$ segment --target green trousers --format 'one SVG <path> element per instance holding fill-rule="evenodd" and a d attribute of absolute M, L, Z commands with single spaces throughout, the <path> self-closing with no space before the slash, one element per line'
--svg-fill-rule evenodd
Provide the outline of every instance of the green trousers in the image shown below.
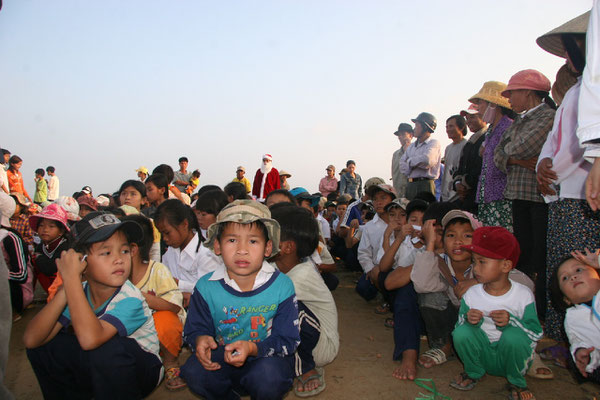
<path fill-rule="evenodd" d="M 524 331 L 511 325 L 506 326 L 502 332 L 500 340 L 494 343 L 490 342 L 485 332 L 478 326 L 473 325 L 468 322 L 457 327 L 452 334 L 455 348 L 464 365 L 465 372 L 470 378 L 478 379 L 487 373 L 491 375 L 506 377 L 511 384 L 521 388 L 528 387 L 524 376 L 532 362 L 535 343 L 531 341 Z"/>
<path fill-rule="evenodd" d="M 409 200 L 413 200 L 418 193 L 423 192 L 429 192 L 435 195 L 435 184 L 434 180 L 422 180 L 424 181 L 410 182 L 408 183 L 406 189 L 406 198 Z"/>

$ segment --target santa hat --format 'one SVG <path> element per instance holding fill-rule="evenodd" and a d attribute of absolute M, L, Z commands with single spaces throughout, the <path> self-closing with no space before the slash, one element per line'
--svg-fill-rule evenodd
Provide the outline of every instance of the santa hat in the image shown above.
<path fill-rule="evenodd" d="M 264 154 L 262 158 L 263 160 L 265 159 L 269 159 L 267 160 L 272 161 L 272 155 L 268 154 Z"/>

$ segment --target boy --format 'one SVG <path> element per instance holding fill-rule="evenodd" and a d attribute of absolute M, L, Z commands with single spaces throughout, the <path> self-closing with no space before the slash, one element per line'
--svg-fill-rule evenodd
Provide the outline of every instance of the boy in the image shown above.
<path fill-rule="evenodd" d="M 60 188 L 60 184 L 58 176 L 55 173 L 55 167 L 51 166 L 46 167 L 46 171 L 49 177 L 48 186 L 48 201 L 53 202 L 59 198 Z"/>
<path fill-rule="evenodd" d="M 225 207 L 218 215 L 216 223 L 210 226 L 205 244 L 221 257 L 222 261 L 215 272 L 207 274 L 198 281 L 192 295 L 184 332 L 185 341 L 195 352 L 180 369 L 191 391 L 208 399 L 227 399 L 238 398 L 241 393 L 249 393 L 252 398 L 271 399 L 281 399 L 291 386 L 293 381 L 294 353 L 300 341 L 298 326 L 298 309 L 292 281 L 264 260 L 279 251 L 279 224 L 271 218 L 269 210 L 263 205 L 251 200 L 236 200 Z"/>
<path fill-rule="evenodd" d="M 39 204 L 45 203 L 47 201 L 48 189 L 47 183 L 44 177 L 45 173 L 43 169 L 39 168 L 41 169 L 36 169 L 35 174 L 36 190 L 34 196 L 34 203 Z"/>
<path fill-rule="evenodd" d="M 332 295 L 309 257 L 315 250 L 319 242 L 317 223 L 309 211 L 292 205 L 282 205 L 273 207 L 272 214 L 273 218 L 280 223 L 281 231 L 280 251 L 273 259 L 279 270 L 287 275 L 293 282 L 298 300 L 301 342 L 295 355 L 295 373 L 298 382 L 294 389 L 295 394 L 300 397 L 314 396 L 325 389 L 324 373 L 323 366 L 333 361 L 339 350 L 339 335 L 337 325 L 337 309 Z"/>
<path fill-rule="evenodd" d="M 516 264 L 520 254 L 519 244 L 514 236 L 503 227 L 483 227 L 474 231 L 471 245 L 460 246 L 473 254 L 474 263 L 473 272 L 478 284 L 469 288 L 462 298 L 457 323 L 452 334 L 455 348 L 464 365 L 465 370 L 449 385 L 460 390 L 471 390 L 485 373 L 506 377 L 510 384 L 509 390 L 511 398 L 522 399 L 532 399 L 533 395 L 528 389 L 524 375 L 531 362 L 537 341 L 541 338 L 542 330 L 536 311 L 534 295 L 530 289 L 523 285 L 509 279 L 509 274 Z"/>
<path fill-rule="evenodd" d="M 236 172 L 236 178 L 233 179 L 232 182 L 237 182 L 243 184 L 245 188 L 246 192 L 246 194 L 250 194 L 252 189 L 250 181 L 244 176 L 245 174 L 245 168 L 242 166 L 238 166 Z"/>
<path fill-rule="evenodd" d="M 163 371 L 159 351 L 159 344 L 151 312 L 141 293 L 128 279 L 131 268 L 130 242 L 142 236 L 141 226 L 131 221 L 122 222 L 112 214 L 105 212 L 93 212 L 75 224 L 71 231 L 75 240 L 75 249 L 64 251 L 56 263 L 63 280 L 63 287 L 47 305 L 31 320 L 24 333 L 24 341 L 29 359 L 38 380 L 45 399 L 85 398 L 108 399 L 140 399 L 148 396 L 161 380 Z"/>

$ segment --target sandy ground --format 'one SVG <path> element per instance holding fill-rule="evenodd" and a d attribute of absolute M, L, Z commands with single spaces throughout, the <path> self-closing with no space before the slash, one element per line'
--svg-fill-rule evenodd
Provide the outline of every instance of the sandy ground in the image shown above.
<path fill-rule="evenodd" d="M 399 363 L 392 361 L 393 339 L 391 330 L 384 327 L 383 322 L 386 316 L 377 315 L 373 312 L 376 302 L 367 303 L 354 292 L 354 274 L 349 272 L 339 272 L 340 286 L 333 292 L 339 311 L 339 326 L 341 341 L 340 351 L 336 360 L 325 368 L 326 389 L 318 398 L 323 399 L 379 399 L 413 399 L 421 397 L 420 393 L 429 393 L 412 382 L 400 381 L 392 377 L 391 372 Z M 24 328 L 40 306 L 28 310 L 21 321 L 17 322 L 13 327 L 8 367 L 5 382 L 17 399 L 26 399 L 30 400 L 42 398 L 36 379 L 26 357 L 21 339 Z M 433 379 L 439 392 L 453 399 L 507 399 L 507 392 L 505 388 L 506 382 L 503 378 L 487 376 L 471 392 L 461 392 L 449 387 L 449 381 L 463 369 L 456 359 L 428 370 L 420 368 L 418 374 L 420 378 Z M 538 399 L 589 399 L 600 398 L 600 387 L 589 383 L 578 385 L 567 370 L 552 366 L 556 379 L 546 381 L 528 378 L 528 384 Z M 168 392 L 162 383 L 149 398 L 154 400 L 171 399 L 197 399 L 188 389 L 177 392 Z M 180 362 L 190 355 L 187 350 L 180 355 Z M 296 399 L 295 395 L 291 391 L 285 398 Z M 424 341 L 422 351 L 426 345 Z"/>

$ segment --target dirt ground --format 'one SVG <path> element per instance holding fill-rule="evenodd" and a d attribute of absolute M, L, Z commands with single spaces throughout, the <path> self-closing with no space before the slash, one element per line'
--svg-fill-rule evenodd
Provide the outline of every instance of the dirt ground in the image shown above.
<path fill-rule="evenodd" d="M 383 326 L 385 317 L 374 313 L 375 302 L 367 303 L 354 292 L 354 282 L 356 275 L 350 272 L 339 272 L 340 286 L 333 292 L 339 314 L 339 327 L 341 342 L 340 351 L 336 360 L 325 368 L 326 389 L 318 398 L 323 399 L 343 399 L 348 400 L 361 399 L 406 399 L 429 398 L 419 394 L 431 394 L 414 383 L 400 381 L 392 377 L 391 372 L 399 364 L 392 361 L 393 339 L 391 330 Z M 13 325 L 9 360 L 5 383 L 17 399 L 33 400 L 42 398 L 36 379 L 26 357 L 21 338 L 26 324 L 42 305 L 38 305 L 33 309 L 27 310 L 22 320 Z M 439 392 L 451 399 L 485 399 L 490 400 L 507 398 L 506 381 L 502 378 L 487 376 L 471 392 L 461 392 L 449 387 L 449 381 L 463 369 L 456 359 L 428 370 L 422 368 L 418 369 L 418 378 L 433 379 Z M 528 377 L 528 385 L 538 399 L 570 399 L 579 400 L 600 398 L 600 387 L 592 384 L 577 384 L 568 371 L 557 367 L 552 367 L 556 379 L 543 381 Z M 197 399 L 188 389 L 174 393 L 167 391 L 162 383 L 149 398 L 153 400 L 172 399 Z M 180 355 L 180 361 L 186 360 L 190 353 L 186 350 Z M 291 391 L 285 398 L 296 399 L 295 395 Z M 551 343 L 546 342 L 540 346 L 544 347 Z M 422 351 L 427 348 L 424 341 Z"/>

